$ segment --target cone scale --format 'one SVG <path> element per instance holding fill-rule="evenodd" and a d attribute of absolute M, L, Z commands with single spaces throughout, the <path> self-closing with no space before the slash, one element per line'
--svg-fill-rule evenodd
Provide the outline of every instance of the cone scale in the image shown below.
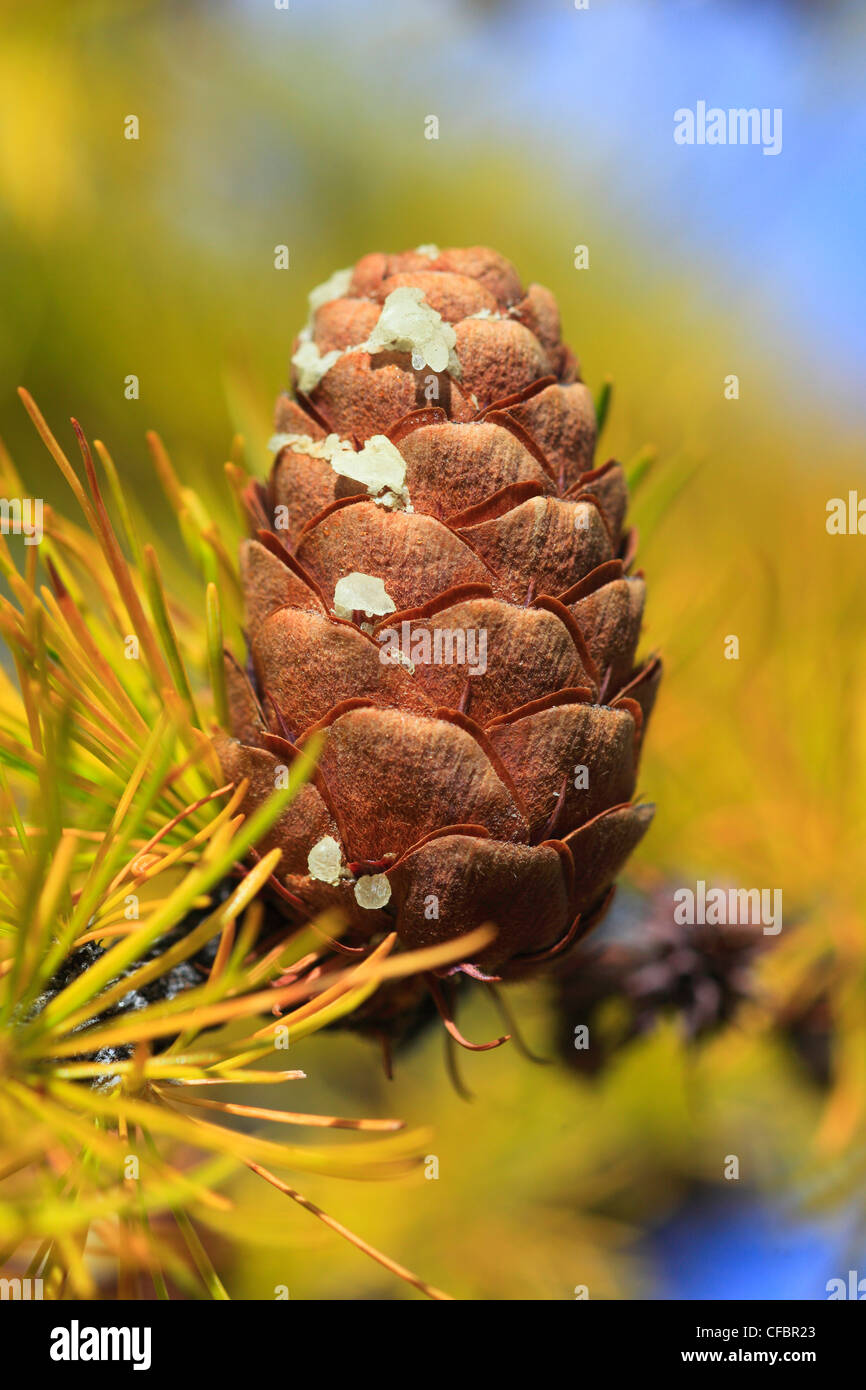
<path fill-rule="evenodd" d="M 302 916 L 336 906 L 349 921 L 354 942 L 392 931 L 411 948 L 453 939 L 486 922 L 496 926 L 496 938 L 462 968 L 486 977 L 514 978 L 567 949 L 603 911 L 617 873 L 650 824 L 653 808 L 633 802 L 641 744 L 661 670 L 657 659 L 635 664 L 644 602 L 644 578 L 633 570 L 634 535 L 624 526 L 628 491 L 620 464 L 595 462 L 596 423 L 593 402 L 573 355 L 561 340 L 556 300 L 538 284 L 523 288 L 511 263 L 486 248 L 440 251 L 431 247 L 398 255 L 371 254 L 312 293 L 310 320 L 294 345 L 292 390 L 277 401 L 273 472 L 247 492 L 252 531 L 241 556 L 249 656 L 246 670 L 226 659 L 232 735 L 218 742 L 226 775 L 250 778 L 250 801 L 263 801 L 306 740 L 320 731 L 323 741 L 318 771 L 266 841 L 284 851 L 279 871 L 286 897 Z"/>

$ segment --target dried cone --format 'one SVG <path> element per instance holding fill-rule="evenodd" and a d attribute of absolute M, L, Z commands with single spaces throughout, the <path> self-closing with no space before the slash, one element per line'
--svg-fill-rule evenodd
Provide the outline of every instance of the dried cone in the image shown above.
<path fill-rule="evenodd" d="M 463 969 L 490 977 L 514 976 L 563 949 L 603 905 L 616 874 L 650 824 L 652 807 L 632 804 L 641 738 L 661 670 L 657 659 L 634 669 L 644 598 L 644 579 L 631 573 L 633 536 L 623 529 L 628 493 L 619 463 L 593 467 L 596 427 L 593 401 L 561 339 L 557 306 L 550 292 L 534 284 L 524 291 L 510 262 L 481 247 L 368 255 L 311 294 L 311 318 L 294 347 L 294 391 L 277 402 L 274 471 L 247 494 L 256 535 L 242 546 L 250 673 L 227 663 L 234 738 L 219 745 L 227 775 L 250 777 L 253 800 L 270 795 L 277 774 L 315 730 L 325 731 L 319 770 L 270 837 L 284 852 L 280 870 L 289 899 L 309 914 L 338 904 L 362 939 L 394 928 L 407 948 L 437 943 L 492 921 L 497 938 Z"/>
<path fill-rule="evenodd" d="M 557 1039 L 562 1057 L 587 1077 L 601 1073 L 613 1057 L 634 1040 L 651 1032 L 661 1018 L 677 1018 L 684 1040 L 691 1045 L 712 1036 L 733 1021 L 742 1005 L 758 995 L 753 966 L 773 939 L 763 936 L 760 925 L 680 925 L 675 919 L 673 886 L 662 886 L 650 894 L 623 893 L 599 933 L 581 944 L 555 972 Z"/>

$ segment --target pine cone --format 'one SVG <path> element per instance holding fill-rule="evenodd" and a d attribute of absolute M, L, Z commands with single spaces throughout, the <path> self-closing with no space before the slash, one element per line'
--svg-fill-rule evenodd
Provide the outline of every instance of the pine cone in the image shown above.
<path fill-rule="evenodd" d="M 227 662 L 234 737 L 218 744 L 227 777 L 250 777 L 252 801 L 263 800 L 311 732 L 325 732 L 318 771 L 265 843 L 281 845 L 283 888 L 300 913 L 339 906 L 360 938 L 395 929 L 406 947 L 434 944 L 493 921 L 498 937 L 464 968 L 497 977 L 518 975 L 566 946 L 605 901 L 611 883 L 652 820 L 652 807 L 632 804 L 641 738 L 661 671 L 658 659 L 633 668 L 644 602 L 644 579 L 631 573 L 634 534 L 623 530 L 628 491 L 619 463 L 593 467 L 596 427 L 592 398 L 560 336 L 558 309 L 550 292 L 534 284 L 525 293 L 511 264 L 489 249 L 420 250 L 397 255 L 370 254 L 311 294 L 311 319 L 294 346 L 294 393 L 277 401 L 274 471 L 247 494 L 256 534 L 243 544 L 242 569 L 250 659 L 246 672 Z"/>
<path fill-rule="evenodd" d="M 779 1027 L 782 1038 L 787 1042 L 812 1084 L 822 1090 L 831 1089 L 835 1079 L 835 1050 L 837 1038 L 837 1025 L 831 989 L 821 989 L 811 997 L 793 1000 L 780 1012 Z"/>
<path fill-rule="evenodd" d="M 752 965 L 768 943 L 759 925 L 680 925 L 674 919 L 673 889 L 669 887 L 648 895 L 628 892 L 620 896 L 612 913 L 596 936 L 580 945 L 557 971 L 556 980 L 559 1051 L 566 1060 L 587 1075 L 601 1072 L 611 1056 L 636 1038 L 650 1032 L 661 1017 L 678 1017 L 686 1041 L 691 1044 L 712 1035 L 731 1021 L 742 1003 L 754 996 Z M 617 1026 L 604 1026 L 603 1009 L 613 1000 L 619 1003 Z M 578 1034 L 580 1028 L 588 1030 L 587 1040 Z"/>
<path fill-rule="evenodd" d="M 133 1045 L 129 1043 L 106 1046 L 94 1051 L 86 1050 L 87 1032 L 123 1016 L 175 998 L 180 994 L 205 982 L 216 957 L 219 940 L 216 936 L 191 957 L 179 962 L 142 986 L 130 990 L 117 1001 L 74 1027 L 71 1031 L 80 1035 L 83 1051 L 70 1056 L 69 1061 L 91 1061 L 110 1065 L 133 1057 Z M 109 989 L 144 965 L 156 960 L 191 932 L 229 895 L 232 886 L 226 881 L 218 887 L 207 907 L 190 911 L 178 926 L 163 935 L 136 961 L 120 971 L 120 975 L 108 981 L 104 989 Z M 36 999 L 27 1014 L 28 1019 L 35 1017 L 63 990 L 105 955 L 106 948 L 94 940 L 73 949 Z M 97 1088 L 114 1086 L 116 1079 L 97 1076 L 90 1083 Z M 160 1052 L 169 1045 L 171 1038 L 157 1038 L 149 1044 L 154 1052 Z"/>

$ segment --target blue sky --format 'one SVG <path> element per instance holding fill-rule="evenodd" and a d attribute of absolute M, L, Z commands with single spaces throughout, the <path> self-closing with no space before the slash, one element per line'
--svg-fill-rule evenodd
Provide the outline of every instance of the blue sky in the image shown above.
<path fill-rule="evenodd" d="M 838 377 L 853 401 L 866 354 L 863 322 L 866 310 L 864 150 L 866 146 L 866 107 L 862 78 L 866 23 L 856 4 L 800 4 L 769 0 L 590 0 L 589 11 L 574 11 L 573 0 L 534 0 L 499 6 L 424 0 L 329 0 L 292 0 L 285 31 L 328 52 L 336 69 L 371 72 L 370 102 L 425 100 L 455 135 L 517 141 L 529 154 L 557 166 L 564 186 L 604 188 L 610 214 L 634 236 L 646 238 L 653 260 L 700 265 L 709 292 L 750 307 L 757 335 L 783 336 L 796 372 L 816 360 Z M 758 147 L 682 147 L 673 142 L 673 112 L 700 100 L 723 107 L 782 108 L 783 150 L 777 157 L 766 157 Z M 262 0 L 237 0 L 247 14 L 254 43 L 258 26 L 273 39 L 274 11 Z"/>
<path fill-rule="evenodd" d="M 857 1269 L 857 1281 L 866 1274 L 862 1244 L 853 1243 L 844 1222 L 798 1218 L 793 1211 L 755 1199 L 744 1201 L 737 1192 L 719 1194 L 717 1190 L 710 1196 L 687 1203 L 645 1240 L 643 1248 L 651 1260 L 659 1282 L 652 1295 L 662 1299 L 827 1300 L 827 1281 L 841 1278 L 847 1285 L 849 1268 Z"/>

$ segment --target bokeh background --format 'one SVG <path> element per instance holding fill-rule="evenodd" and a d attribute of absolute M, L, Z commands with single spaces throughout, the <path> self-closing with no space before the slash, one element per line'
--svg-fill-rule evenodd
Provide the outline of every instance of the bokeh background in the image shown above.
<path fill-rule="evenodd" d="M 660 808 L 630 876 L 636 889 L 705 881 L 783 889 L 786 928 L 762 962 L 756 998 L 717 1040 L 686 1050 L 675 1018 L 618 1056 L 600 1079 L 587 1080 L 559 1062 L 532 1064 L 511 1046 L 462 1062 L 472 1102 L 454 1092 L 434 1034 L 384 1077 L 375 1047 L 344 1034 L 318 1035 L 297 1048 L 308 1108 L 432 1123 L 439 1176 L 306 1192 L 378 1246 L 460 1298 L 563 1299 L 585 1284 L 592 1298 L 824 1298 L 827 1279 L 866 1272 L 866 932 L 864 928 L 866 537 L 827 535 L 826 502 L 866 486 L 863 450 L 866 289 L 862 6 L 757 0 L 595 0 L 579 12 L 570 0 L 316 0 L 159 3 L 155 0 L 28 4 L 0 3 L 0 260 L 0 433 L 33 493 L 69 506 L 14 394 L 25 383 L 65 441 L 71 413 L 110 447 L 146 522 L 183 576 L 180 542 L 149 471 L 144 430 L 158 428 L 179 470 L 208 496 L 224 493 L 222 462 L 240 432 L 250 468 L 265 471 L 271 409 L 311 287 L 371 249 L 490 243 L 559 296 L 565 330 L 591 387 L 616 382 L 602 454 L 631 459 L 648 443 L 659 451 L 632 507 L 650 586 L 646 646 L 663 650 L 668 669 L 645 757 L 642 789 Z M 266 1299 L 283 1283 L 297 1299 L 416 1297 L 281 1197 L 251 1184 L 237 1189 L 256 1216 L 213 1231 L 231 1294 Z M 675 145 L 672 112 L 703 99 L 709 105 L 783 108 L 783 150 Z M 555 1057 L 551 991 L 534 984 L 510 995 L 532 1050 Z M 462 1026 L 480 1037 L 498 1028 L 484 996 L 470 1003 Z M 275 245 L 289 245 L 290 269 L 274 270 Z M 740 1156 L 740 1181 L 722 1176 L 728 1154 Z M 574 246 L 589 247 L 589 269 L 574 269 Z M 138 116 L 140 139 L 124 139 L 126 116 Z M 725 399 L 725 377 L 739 376 L 739 400 Z M 140 399 L 124 397 L 127 375 L 140 378 Z M 427 116 L 439 117 L 439 140 L 424 139 Z M 723 657 L 729 635 L 739 637 L 740 660 Z"/>

